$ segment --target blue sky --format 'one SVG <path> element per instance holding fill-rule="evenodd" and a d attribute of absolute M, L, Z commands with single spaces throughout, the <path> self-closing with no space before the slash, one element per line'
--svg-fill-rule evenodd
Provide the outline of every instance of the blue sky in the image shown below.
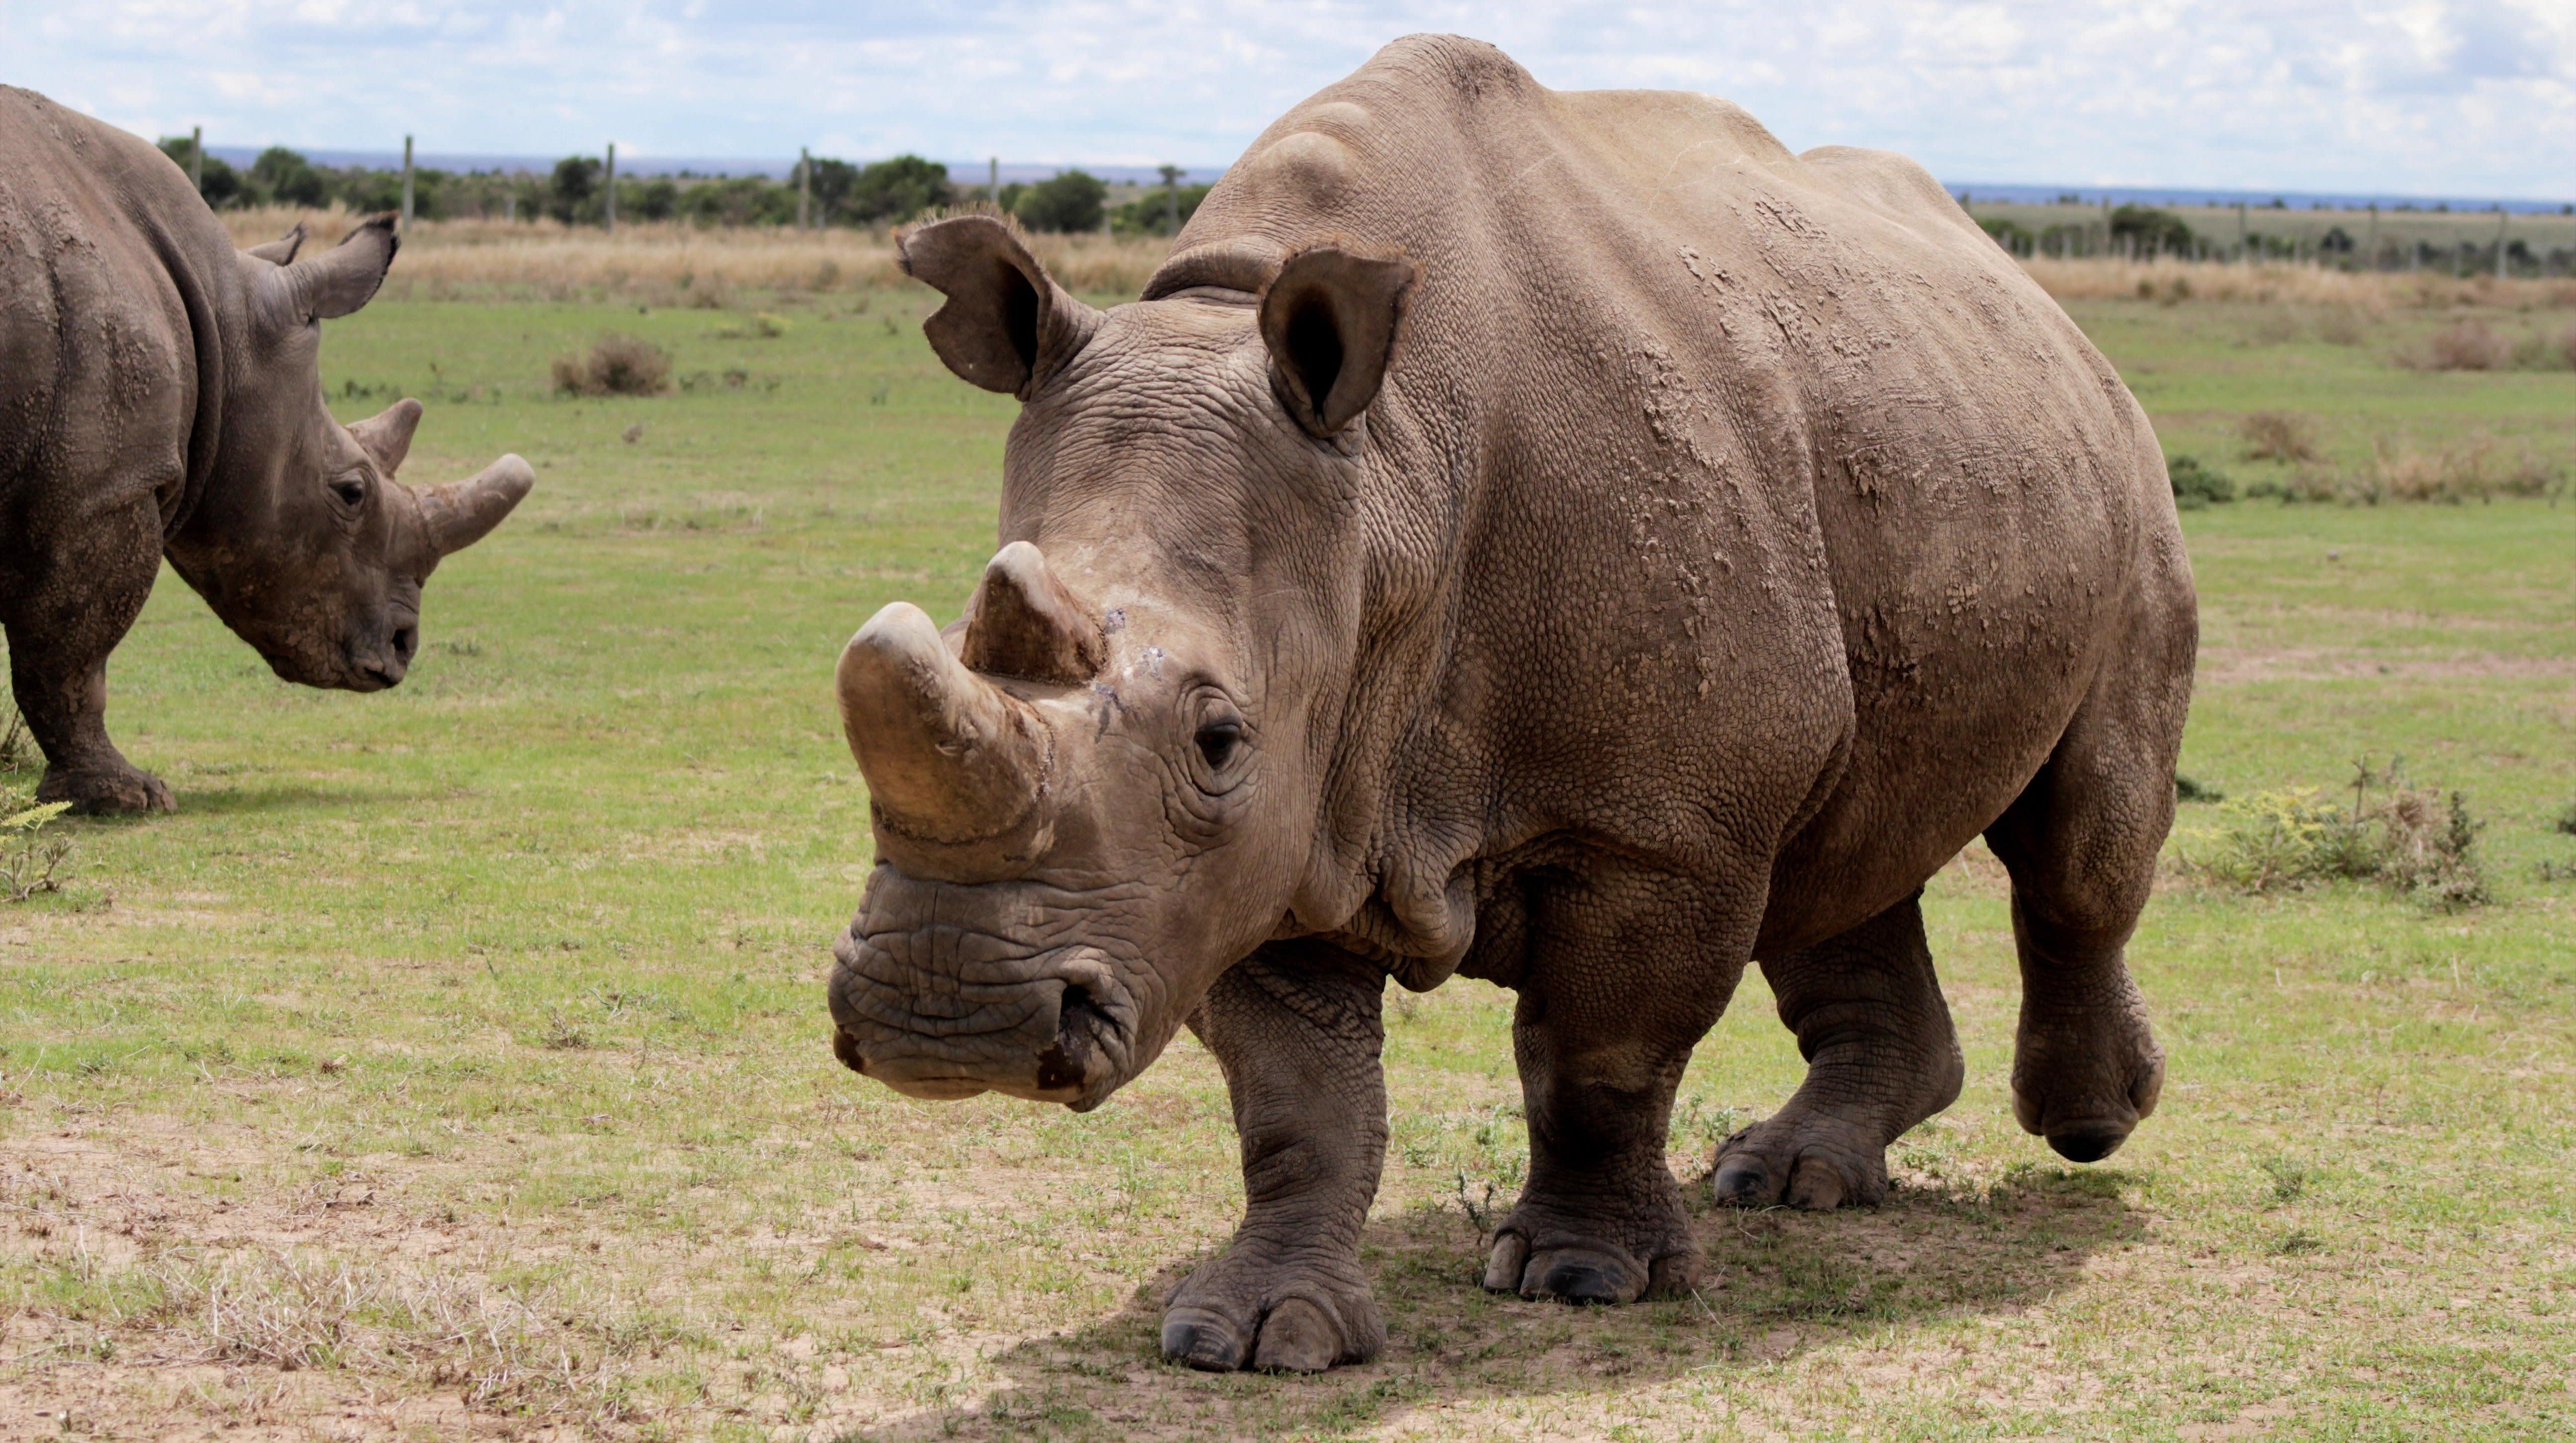
<path fill-rule="evenodd" d="M 1794 148 L 1837 142 L 1904 150 L 1946 179 L 2576 199 L 2576 0 L 2145 0 L 1955 3 L 1950 0 L 1552 4 L 1313 0 L 913 4 L 705 3 L 436 4 L 426 0 L 0 0 L 0 77 L 148 135 L 205 124 L 210 142 L 380 150 L 413 132 L 427 151 L 556 155 L 616 141 L 625 155 L 771 157 L 805 146 L 857 159 L 911 150 L 946 159 L 1223 165 L 1272 117 L 1406 32 L 1446 29 L 1495 41 L 1551 86 L 1693 88 L 1742 102 Z"/>

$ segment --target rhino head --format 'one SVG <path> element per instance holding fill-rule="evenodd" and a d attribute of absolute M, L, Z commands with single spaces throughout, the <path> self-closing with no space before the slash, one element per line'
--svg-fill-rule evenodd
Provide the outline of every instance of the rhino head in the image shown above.
<path fill-rule="evenodd" d="M 226 624 L 258 650 L 281 678 L 309 685 L 374 692 L 399 683 L 417 649 L 422 585 L 441 558 L 480 539 L 503 520 L 534 484 L 525 461 L 507 454 L 471 479 L 423 489 L 395 481 L 423 411 L 408 398 L 352 426 L 336 423 L 325 402 L 318 366 L 320 321 L 353 313 L 375 295 L 397 248 L 391 216 L 378 216 L 329 251 L 297 260 L 304 231 L 239 253 L 240 325 L 225 328 L 223 361 L 200 384 L 221 387 L 216 453 L 198 501 L 165 548 L 171 563 Z"/>
<path fill-rule="evenodd" d="M 1368 537 L 1403 529 L 1368 513 L 1363 419 L 1391 362 L 1415 267 L 1324 246 L 1290 255 L 1217 257 L 1200 284 L 1168 266 L 1151 299 L 1100 312 L 1067 295 L 1000 220 L 970 215 L 919 227 L 902 239 L 905 269 L 948 297 L 924 329 L 943 360 L 964 379 L 1025 402 L 1006 449 L 1001 547 L 954 626 L 901 601 L 882 608 L 846 645 L 836 675 L 845 733 L 870 791 L 877 860 L 828 991 L 841 1061 L 910 1095 L 952 1099 L 991 1090 L 1088 1110 L 1151 1063 L 1223 970 L 1265 942 L 1355 907 L 1328 811 L 1353 805 L 1335 764 L 1369 591 L 1389 583 Z"/>

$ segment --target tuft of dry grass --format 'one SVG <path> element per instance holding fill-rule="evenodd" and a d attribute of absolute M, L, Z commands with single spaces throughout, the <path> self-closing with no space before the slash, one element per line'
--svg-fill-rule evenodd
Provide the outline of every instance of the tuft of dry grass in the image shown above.
<path fill-rule="evenodd" d="M 2313 462 L 2318 456 L 2315 427 L 2307 418 L 2280 411 L 2256 411 L 2245 416 L 2240 424 L 2240 431 L 2246 443 L 2246 455 L 2252 459 L 2291 462 Z"/>
<path fill-rule="evenodd" d="M 2511 368 L 2515 351 L 2511 341 L 2480 320 L 2465 319 L 2444 328 L 2427 339 L 2421 352 L 2400 354 L 2401 364 L 2426 370 L 2495 371 Z"/>
<path fill-rule="evenodd" d="M 586 355 L 558 355 L 551 364 L 553 386 L 558 393 L 593 396 L 615 395 L 654 396 L 670 388 L 671 359 L 666 350 L 634 336 L 612 334 L 597 341 Z"/>

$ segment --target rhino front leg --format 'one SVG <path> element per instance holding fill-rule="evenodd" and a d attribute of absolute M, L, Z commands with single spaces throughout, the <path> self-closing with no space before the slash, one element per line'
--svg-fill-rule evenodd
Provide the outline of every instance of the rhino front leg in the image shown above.
<path fill-rule="evenodd" d="M 166 784 L 130 764 L 110 739 L 105 726 L 107 661 L 147 599 L 161 558 L 157 514 L 146 506 L 122 526 L 104 526 L 66 554 L 58 554 L 26 595 L 8 598 L 0 619 L 7 627 L 14 699 L 48 764 L 38 795 L 40 802 L 65 801 L 84 814 L 172 811 L 175 803 Z M 53 538 L 32 538 L 40 551 Z"/>
<path fill-rule="evenodd" d="M 1267 945 L 1223 975 L 1189 1022 L 1223 1069 L 1239 1134 L 1248 1213 L 1226 1251 L 1191 1274 L 1173 1293 L 1164 1316 L 1160 1345 L 1167 1357 L 1206 1370 L 1258 1369 L 1308 1372 L 1372 1359 L 1384 1346 L 1384 1325 L 1359 1261 L 1358 1239 L 1380 1177 L 1388 1127 L 1381 1061 L 1383 969 L 1330 946 L 1303 942 Z"/>
<path fill-rule="evenodd" d="M 1810 1069 L 1800 1089 L 1780 1112 L 1727 1138 L 1718 1151 L 1712 1190 L 1719 1201 L 1744 1207 L 1784 1202 L 1808 1210 L 1880 1203 L 1888 1186 L 1884 1149 L 1912 1126 L 1955 1102 L 1964 1078 L 1964 1063 L 1925 940 L 1918 893 L 1839 937 L 1762 963 L 1784 1023 L 1794 1032 Z"/>
<path fill-rule="evenodd" d="M 1488 1290 L 1586 1303 L 1621 1303 L 1688 1290 L 1697 1279 L 1702 1259 L 1665 1151 L 1671 1105 L 1692 1048 L 1724 1009 L 1748 952 L 1752 926 L 1710 925 L 1710 913 L 1758 918 L 1758 897 L 1742 908 L 1712 910 L 1690 885 L 1637 867 L 1611 863 L 1580 877 L 1562 877 L 1531 887 L 1530 960 L 1519 987 L 1514 1048 L 1527 1110 L 1531 1152 L 1528 1182 L 1512 1212 L 1499 1223 L 1483 1284 Z"/>

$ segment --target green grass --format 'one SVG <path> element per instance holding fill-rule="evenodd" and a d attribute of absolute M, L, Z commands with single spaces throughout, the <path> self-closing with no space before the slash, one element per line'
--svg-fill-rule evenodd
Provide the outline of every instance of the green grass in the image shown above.
<path fill-rule="evenodd" d="M 543 1428 L 637 1437 L 1609 1436 L 2533 1438 L 2576 1429 L 2570 1155 L 2576 1131 L 2576 887 L 2537 876 L 2576 848 L 2552 823 L 2576 798 L 2576 509 L 2535 501 L 2348 509 L 2244 502 L 2186 516 L 2204 602 L 2205 665 L 2182 770 L 2229 793 L 2341 783 L 2359 757 L 2468 794 L 2498 901 L 2443 915 L 2361 885 L 2244 899 L 2174 871 L 2132 950 L 2172 1063 L 2163 1109 L 2108 1166 L 2067 1167 L 2013 1126 L 2003 1092 L 2017 992 L 1999 870 L 1977 849 L 1934 881 L 1926 914 L 1970 1061 L 1966 1095 L 1897 1148 L 1898 1194 L 1876 1213 L 1703 1215 L 1712 1281 L 1697 1298 L 1602 1313 L 1485 1297 L 1474 1207 L 1506 1205 L 1526 1163 L 1503 993 L 1467 982 L 1390 1007 L 1393 1144 L 1368 1247 L 1392 1334 L 1384 1361 L 1317 1380 L 1189 1375 L 1154 1357 L 1160 1291 L 1225 1239 L 1241 1200 L 1221 1079 L 1190 1041 L 1096 1114 L 900 1100 L 831 1061 L 819 982 L 870 857 L 863 795 L 826 687 L 839 642 L 891 598 L 953 616 L 991 547 L 996 466 L 1012 405 L 950 379 L 923 346 L 909 296 L 795 309 L 771 339 L 729 314 L 590 306 L 379 305 L 329 330 L 326 374 L 348 418 L 405 393 L 430 402 L 408 479 L 443 480 L 514 448 L 538 465 L 539 489 L 510 524 L 430 582 L 421 662 L 399 691 L 363 698 L 285 688 L 168 576 L 110 671 L 115 734 L 178 792 L 175 818 L 73 825 L 80 869 L 67 893 L 0 910 L 0 1414 L 71 1414 L 61 1432 L 300 1420 L 379 1435 Z M 2230 466 L 2236 415 L 2297 410 L 2347 454 L 2382 430 L 2569 450 L 2576 383 L 2566 372 L 2433 377 L 2394 369 L 2370 346 L 2240 340 L 2261 318 L 2215 308 L 2106 304 L 2078 310 L 2181 448 Z M 1801 1069 L 1754 978 L 1687 1078 L 1674 1165 L 1696 1178 L 1723 1132 L 1779 1105 Z M 666 344 L 697 387 L 654 399 L 563 400 L 547 395 L 547 360 L 613 329 Z M 2224 806 L 2189 806 L 2176 858 L 2226 823 Z"/>

